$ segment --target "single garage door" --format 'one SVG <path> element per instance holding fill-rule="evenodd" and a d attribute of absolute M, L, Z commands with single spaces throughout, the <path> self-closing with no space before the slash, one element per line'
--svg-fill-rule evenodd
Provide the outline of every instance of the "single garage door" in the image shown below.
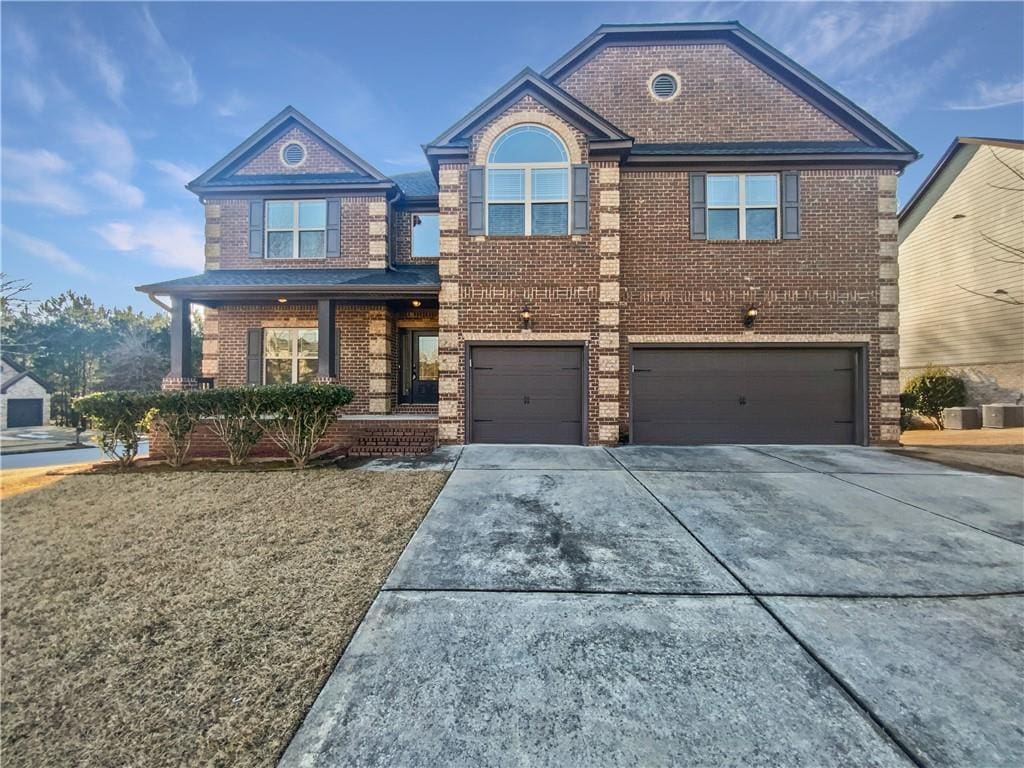
<path fill-rule="evenodd" d="M 657 349 L 639 348 L 633 350 L 632 398 L 632 442 L 646 444 L 777 443 L 847 444 L 858 442 L 858 351 L 854 349 L 796 348 L 689 348 Z"/>
<path fill-rule="evenodd" d="M 7 420 L 9 428 L 33 426 L 43 426 L 43 399 L 38 398 L 30 399 L 7 399 Z"/>
<path fill-rule="evenodd" d="M 470 441 L 481 443 L 524 443 L 579 444 L 582 440 L 582 347 L 528 346 L 471 347 Z"/>

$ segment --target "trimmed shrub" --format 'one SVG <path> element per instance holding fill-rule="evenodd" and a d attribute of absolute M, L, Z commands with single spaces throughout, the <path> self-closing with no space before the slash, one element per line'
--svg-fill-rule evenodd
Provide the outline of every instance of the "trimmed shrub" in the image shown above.
<path fill-rule="evenodd" d="M 200 390 L 192 393 L 196 407 L 196 415 L 203 419 L 205 424 L 224 445 L 228 455 L 229 464 L 236 466 L 243 463 L 262 434 L 259 422 L 260 414 L 256 388 L 244 387 Z"/>
<path fill-rule="evenodd" d="M 274 443 L 285 451 L 296 468 L 302 469 L 314 455 L 316 447 L 336 417 L 337 410 L 352 401 L 353 393 L 349 388 L 337 385 L 315 384 L 263 386 L 253 390 L 261 418 L 259 424 L 262 430 Z"/>
<path fill-rule="evenodd" d="M 156 406 L 160 392 L 114 391 L 89 394 L 75 399 L 73 406 L 76 411 L 88 419 L 95 430 L 100 448 L 108 456 L 117 461 L 122 468 L 130 467 L 137 455 L 143 427 L 151 410 Z"/>
<path fill-rule="evenodd" d="M 160 393 L 156 399 L 156 407 L 149 415 L 149 427 L 162 436 L 167 446 L 165 457 L 168 464 L 179 469 L 186 461 L 188 452 L 190 448 L 192 435 L 200 416 L 199 391 L 179 390 Z"/>
<path fill-rule="evenodd" d="M 907 430 L 911 426 L 917 400 L 916 395 L 910 392 L 904 392 L 900 394 L 900 424 L 901 432 Z"/>
<path fill-rule="evenodd" d="M 920 374 L 908 382 L 905 392 L 914 398 L 913 410 L 928 419 L 940 430 L 944 429 L 944 425 L 942 413 L 945 408 L 965 406 L 966 402 L 966 389 L 963 380 L 950 374 L 946 368 L 929 366 Z"/>

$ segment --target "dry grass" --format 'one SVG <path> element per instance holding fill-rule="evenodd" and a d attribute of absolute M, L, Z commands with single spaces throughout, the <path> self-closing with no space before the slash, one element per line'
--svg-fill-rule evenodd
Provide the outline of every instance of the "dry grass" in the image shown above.
<path fill-rule="evenodd" d="M 1008 429 L 941 430 L 933 429 L 914 429 L 903 432 L 900 439 L 902 444 L 909 446 L 919 446 L 968 449 L 1011 454 L 1024 454 L 1024 428 L 1010 428 Z"/>
<path fill-rule="evenodd" d="M 436 472 L 379 473 L 327 469 L 302 472 L 73 475 L 50 487 L 4 502 L 2 547 L 3 623 L 2 757 L 5 766 L 77 765 L 90 766 L 272 765 L 311 704 L 341 650 L 447 476 Z"/>
<path fill-rule="evenodd" d="M 48 466 L 0 470 L 0 500 L 5 499 L 50 485 L 60 480 L 64 472 L 90 466 L 89 464 L 71 464 L 65 465 Z"/>

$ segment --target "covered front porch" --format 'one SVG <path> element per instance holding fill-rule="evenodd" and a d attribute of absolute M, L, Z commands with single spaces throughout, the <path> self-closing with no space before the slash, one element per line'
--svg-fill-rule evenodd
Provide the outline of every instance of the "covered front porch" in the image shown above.
<path fill-rule="evenodd" d="M 171 320 L 171 368 L 163 383 L 165 388 L 217 387 L 319 382 L 344 383 L 356 395 L 343 416 L 436 415 L 438 366 L 437 295 L 440 286 L 433 266 L 386 269 L 302 269 L 216 270 L 188 278 L 138 288 L 155 298 L 168 295 Z M 190 318 L 195 306 L 203 307 L 203 344 L 201 369 L 193 371 Z"/>

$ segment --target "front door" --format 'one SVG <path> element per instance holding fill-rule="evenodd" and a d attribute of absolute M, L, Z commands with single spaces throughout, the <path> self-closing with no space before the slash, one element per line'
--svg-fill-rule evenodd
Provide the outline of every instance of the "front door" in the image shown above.
<path fill-rule="evenodd" d="M 413 403 L 434 404 L 438 402 L 438 393 L 439 351 L 437 330 L 409 330 L 403 341 L 403 386 L 405 402 Z"/>

